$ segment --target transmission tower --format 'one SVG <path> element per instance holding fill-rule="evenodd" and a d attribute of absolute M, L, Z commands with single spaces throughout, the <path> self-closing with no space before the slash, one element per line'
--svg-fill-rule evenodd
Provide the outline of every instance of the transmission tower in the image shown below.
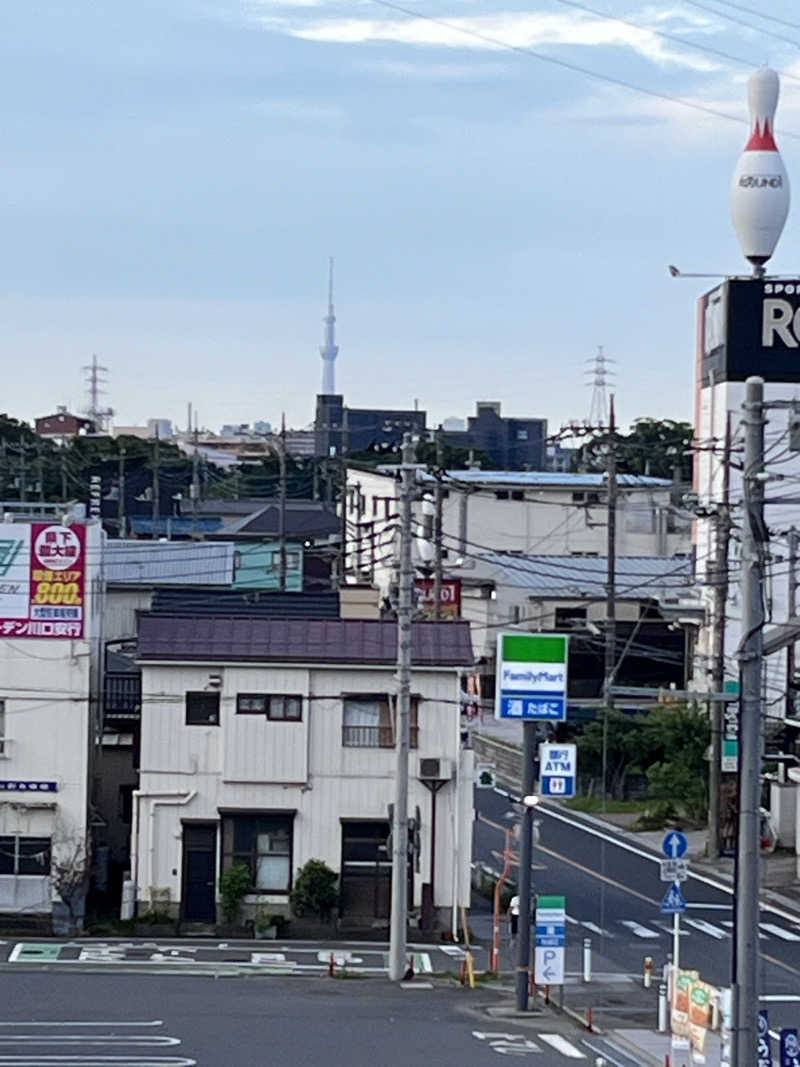
<path fill-rule="evenodd" d="M 96 433 L 105 432 L 108 428 L 108 420 L 113 416 L 114 412 L 110 407 L 101 408 L 101 397 L 106 391 L 104 387 L 107 382 L 108 368 L 98 363 L 97 355 L 93 355 L 91 364 L 83 367 L 89 398 L 89 404 L 85 414 L 93 421 Z"/>
<path fill-rule="evenodd" d="M 608 387 L 614 372 L 610 365 L 616 361 L 604 354 L 603 346 L 601 344 L 595 357 L 586 361 L 589 369 L 585 372 L 588 378 L 587 385 L 592 386 L 592 394 L 588 425 L 596 427 L 604 427 L 609 425 L 609 408 Z"/>

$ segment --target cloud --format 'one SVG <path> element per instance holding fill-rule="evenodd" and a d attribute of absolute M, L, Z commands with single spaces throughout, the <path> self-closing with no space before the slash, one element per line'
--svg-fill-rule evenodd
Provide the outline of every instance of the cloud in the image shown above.
<path fill-rule="evenodd" d="M 616 47 L 626 48 L 660 65 L 670 64 L 694 71 L 705 72 L 717 69 L 718 64 L 708 58 L 673 47 L 646 27 L 640 27 L 579 12 L 513 11 L 431 18 L 423 17 L 344 17 L 323 15 L 318 3 L 316 17 L 298 17 L 296 7 L 306 0 L 289 0 L 288 4 L 262 4 L 251 12 L 262 26 L 303 40 L 336 44 L 392 43 L 411 46 L 487 50 L 552 46 Z"/>

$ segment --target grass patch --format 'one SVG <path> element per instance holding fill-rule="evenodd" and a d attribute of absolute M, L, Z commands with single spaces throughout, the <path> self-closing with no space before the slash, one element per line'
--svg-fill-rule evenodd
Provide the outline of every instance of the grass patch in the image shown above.
<path fill-rule="evenodd" d="M 611 813 L 615 814 L 624 813 L 638 813 L 644 811 L 648 803 L 646 799 L 624 800 L 619 800 L 608 797 L 604 799 L 599 796 L 576 796 L 565 801 L 565 806 L 573 810 L 589 813 Z"/>

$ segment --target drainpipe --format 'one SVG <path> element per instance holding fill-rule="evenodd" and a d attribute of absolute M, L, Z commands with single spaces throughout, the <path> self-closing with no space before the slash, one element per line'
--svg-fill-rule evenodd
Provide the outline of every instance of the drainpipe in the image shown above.
<path fill-rule="evenodd" d="M 184 806 L 190 803 L 197 795 L 197 790 L 193 789 L 188 792 L 172 791 L 156 791 L 152 792 L 134 791 L 133 796 L 133 811 L 131 841 L 131 879 L 133 886 L 133 899 L 135 903 L 139 898 L 139 848 L 140 802 L 144 799 L 151 800 L 149 833 L 150 837 L 150 844 L 148 849 L 149 861 L 149 874 L 152 879 L 155 844 L 154 836 L 155 822 L 155 808 L 160 805 Z"/>

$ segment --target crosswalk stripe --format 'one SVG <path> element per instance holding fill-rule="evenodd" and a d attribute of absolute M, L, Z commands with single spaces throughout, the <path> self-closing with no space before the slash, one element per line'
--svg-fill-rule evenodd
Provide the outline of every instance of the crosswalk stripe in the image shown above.
<path fill-rule="evenodd" d="M 674 934 L 674 925 L 670 922 L 662 921 L 658 920 L 653 924 L 671 936 Z M 686 929 L 684 924 L 681 924 L 679 928 L 679 933 L 681 937 L 690 937 L 690 932 Z"/>
<path fill-rule="evenodd" d="M 774 924 L 770 923 L 759 923 L 760 929 L 767 931 L 784 940 L 796 942 L 800 941 L 800 935 L 796 934 Z"/>
<path fill-rule="evenodd" d="M 613 937 L 614 935 L 592 922 L 588 921 L 583 921 L 580 925 L 601 937 Z"/>
<path fill-rule="evenodd" d="M 660 937 L 660 934 L 632 920 L 621 920 L 621 924 L 630 930 L 636 936 L 643 939 L 651 939 Z"/>
<path fill-rule="evenodd" d="M 704 920 L 698 919 L 685 918 L 684 922 L 696 929 L 717 939 L 722 939 L 729 936 L 727 932 L 714 925 Z"/>
<path fill-rule="evenodd" d="M 538 1033 L 537 1036 L 541 1041 L 549 1045 L 567 1058 L 579 1058 L 584 1059 L 587 1057 L 570 1042 L 562 1036 L 558 1034 L 552 1034 Z"/>
<path fill-rule="evenodd" d="M 567 913 L 565 916 L 567 923 L 573 925 L 580 925 L 579 921 Z"/>
<path fill-rule="evenodd" d="M 734 926 L 733 922 L 729 920 L 723 920 L 722 925 L 732 930 Z M 766 935 L 759 931 L 759 938 L 763 940 L 766 939 Z"/>

